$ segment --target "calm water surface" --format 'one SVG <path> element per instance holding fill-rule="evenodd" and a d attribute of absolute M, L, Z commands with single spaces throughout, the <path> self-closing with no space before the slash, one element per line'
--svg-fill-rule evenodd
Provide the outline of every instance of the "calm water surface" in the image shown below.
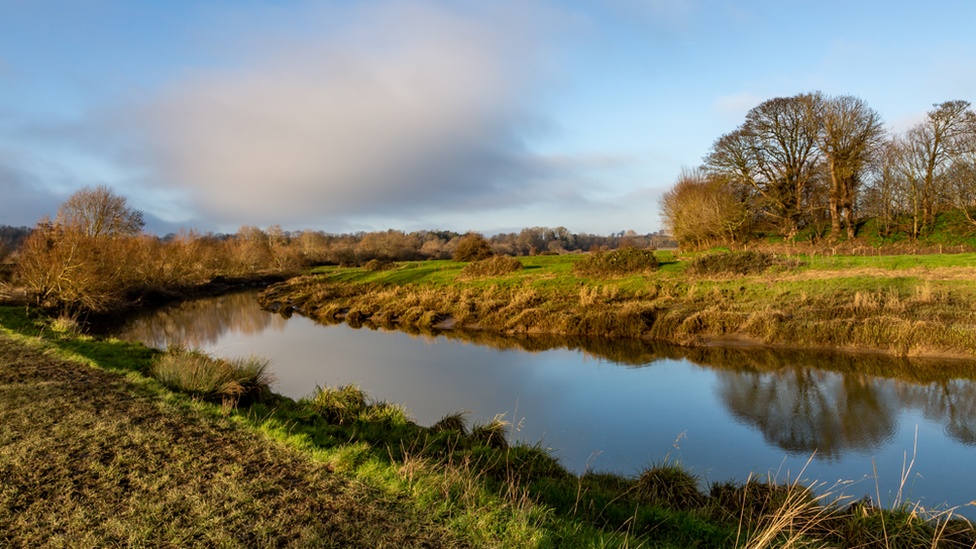
<path fill-rule="evenodd" d="M 256 353 L 274 358 L 275 391 L 297 399 L 310 393 L 316 385 L 359 384 L 374 398 L 403 404 L 419 424 L 428 425 L 455 410 L 470 410 L 472 420 L 488 420 L 498 413 L 519 426 L 513 438 L 547 446 L 573 471 L 595 470 L 636 474 L 642 467 L 666 458 L 679 460 L 709 481 L 744 480 L 751 472 L 823 482 L 854 481 L 844 492 L 857 498 L 867 494 L 887 505 L 896 497 L 904 467 L 915 458 L 903 491 L 926 506 L 966 504 L 976 498 L 976 388 L 970 364 L 911 363 L 886 357 L 748 349 L 691 349 L 629 341 L 506 338 L 487 334 L 428 336 L 339 325 L 327 326 L 299 316 L 286 319 L 259 309 L 253 292 L 190 301 L 133 320 L 120 335 L 158 347 L 179 343 L 231 357 Z M 976 519 L 976 505 L 959 511 Z"/>

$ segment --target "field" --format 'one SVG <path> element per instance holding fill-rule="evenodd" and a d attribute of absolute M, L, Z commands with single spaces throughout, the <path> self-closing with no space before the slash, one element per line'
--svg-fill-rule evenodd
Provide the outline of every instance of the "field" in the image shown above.
<path fill-rule="evenodd" d="M 518 258 L 523 268 L 507 274 L 478 277 L 461 276 L 466 264 L 449 261 L 403 262 L 381 271 L 358 268 L 318 267 L 309 274 L 272 287 L 262 297 L 263 305 L 286 314 L 296 311 L 324 322 L 369 323 L 415 329 L 451 328 L 510 334 L 548 334 L 651 339 L 696 346 L 733 341 L 759 344 L 881 352 L 898 355 L 972 358 L 976 353 L 976 254 L 860 256 L 744 254 L 717 250 L 696 254 L 657 253 L 657 267 L 630 274 L 582 274 L 573 266 L 587 258 L 586 254 Z"/>

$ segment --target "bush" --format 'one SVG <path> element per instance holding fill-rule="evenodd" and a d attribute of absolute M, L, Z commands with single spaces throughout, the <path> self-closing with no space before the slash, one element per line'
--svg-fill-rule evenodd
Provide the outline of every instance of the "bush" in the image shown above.
<path fill-rule="evenodd" d="M 268 370 L 271 363 L 271 359 L 254 356 L 229 360 L 212 357 L 202 352 L 180 348 L 173 348 L 162 355 L 152 367 L 151 375 L 171 389 L 188 393 L 209 401 L 237 403 L 242 400 L 248 401 L 257 400 L 263 395 L 268 393 L 273 379 Z"/>
<path fill-rule="evenodd" d="M 469 233 L 459 240 L 453 259 L 455 261 L 476 261 L 486 259 L 494 255 L 492 247 L 482 235 L 475 233 Z"/>
<path fill-rule="evenodd" d="M 496 256 L 470 263 L 463 268 L 461 274 L 461 278 L 475 278 L 500 276 L 521 270 L 523 267 L 522 263 L 516 258 L 505 256 Z"/>
<path fill-rule="evenodd" d="M 573 273 L 579 276 L 608 276 L 637 274 L 655 270 L 659 267 L 659 263 L 653 251 L 634 248 L 623 248 L 608 252 L 593 253 L 573 266 Z"/>
<path fill-rule="evenodd" d="M 796 259 L 778 258 L 772 254 L 749 251 L 746 252 L 720 252 L 701 255 L 693 259 L 686 269 L 688 273 L 696 275 L 739 275 L 760 274 L 768 268 L 774 266 L 789 268 L 797 268 L 801 263 Z"/>
<path fill-rule="evenodd" d="M 394 262 L 387 260 L 372 259 L 363 266 L 363 268 L 368 271 L 383 271 L 391 269 L 394 267 Z"/>

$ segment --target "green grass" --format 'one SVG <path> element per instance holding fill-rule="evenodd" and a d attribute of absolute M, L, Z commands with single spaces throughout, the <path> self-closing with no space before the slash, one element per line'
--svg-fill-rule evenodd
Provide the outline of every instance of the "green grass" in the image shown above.
<path fill-rule="evenodd" d="M 568 473 L 542 446 L 511 442 L 511 430 L 501 418 L 468 429 L 462 413 L 452 413 L 430 428 L 416 425 L 398 405 L 372 400 L 357 386 L 319 388 L 299 402 L 271 394 L 257 402 L 220 405 L 183 391 L 172 391 L 147 374 L 161 353 L 139 345 L 51 330 L 52 320 L 25 316 L 20 309 L 0 308 L 0 431 L 0 539 L 12 546 L 31 546 L 410 547 L 755 547 L 772 532 L 783 538 L 782 509 L 800 506 L 789 515 L 790 527 L 840 547 L 851 547 L 836 532 L 853 520 L 865 547 L 881 547 L 876 522 L 901 521 L 898 531 L 911 540 L 950 539 L 973 544 L 973 529 L 960 521 L 905 519 L 901 509 L 870 511 L 882 518 L 867 520 L 843 508 L 810 507 L 809 498 L 779 497 L 781 490 L 759 483 L 708 490 L 676 463 L 652 466 L 637 479 L 590 472 L 578 478 Z"/>
<path fill-rule="evenodd" d="M 292 302 L 312 317 L 327 322 L 346 320 L 412 329 L 431 329 L 449 320 L 455 328 L 489 331 L 507 335 L 538 334 L 653 339 L 694 346 L 722 338 L 748 339 L 757 343 L 879 351 L 897 355 L 975 357 L 976 347 L 976 254 L 873 256 L 747 254 L 713 250 L 696 254 L 659 253 L 659 270 L 630 275 L 583 275 L 577 268 L 586 255 L 543 256 L 519 258 L 524 268 L 511 274 L 475 279 L 462 277 L 460 264 L 446 261 L 400 263 L 396 269 L 382 272 L 335 268 L 319 269 L 311 275 L 274 286 L 261 297 L 265 305 Z M 760 262 L 768 266 L 745 275 L 744 269 Z"/>

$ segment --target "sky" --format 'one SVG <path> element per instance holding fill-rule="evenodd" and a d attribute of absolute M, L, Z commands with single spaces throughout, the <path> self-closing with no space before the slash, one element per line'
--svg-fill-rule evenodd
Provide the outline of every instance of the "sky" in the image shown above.
<path fill-rule="evenodd" d="M 234 233 L 242 224 L 337 233 L 394 229 L 511 232 L 532 226 L 565 227 L 574 233 L 651 232 L 662 229 L 657 202 L 685 167 L 697 166 L 717 138 L 741 125 L 748 110 L 765 100 L 818 90 L 830 95 L 855 95 L 879 112 L 893 133 L 920 121 L 933 104 L 976 96 L 976 1 L 913 2 L 862 0 L 711 1 L 705 0 L 378 0 L 374 1 L 286 0 L 0 0 L 0 224 L 32 226 L 80 187 L 107 185 L 146 215 L 147 230 L 162 235 L 182 228 Z"/>

